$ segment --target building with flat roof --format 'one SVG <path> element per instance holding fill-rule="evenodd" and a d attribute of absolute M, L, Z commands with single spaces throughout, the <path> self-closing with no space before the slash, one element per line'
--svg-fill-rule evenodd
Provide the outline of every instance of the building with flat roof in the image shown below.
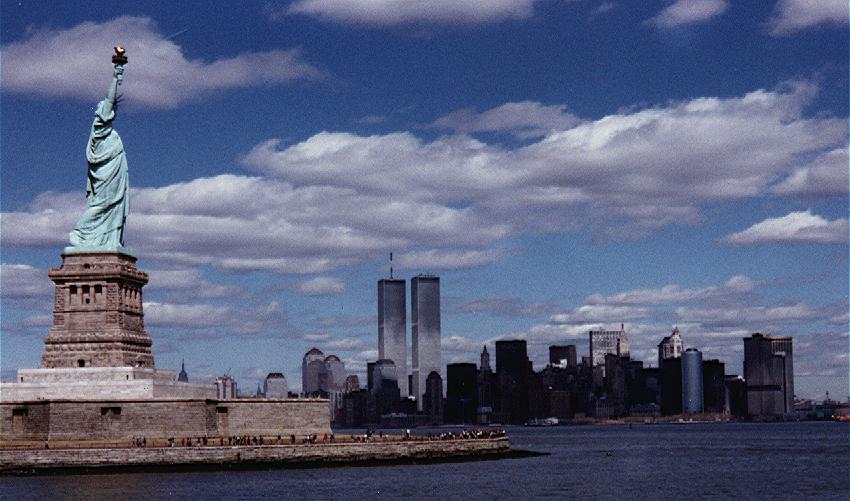
<path fill-rule="evenodd" d="M 528 401 L 530 365 L 527 353 L 527 345 L 525 340 L 503 340 L 496 342 L 496 358 L 497 388 L 496 411 L 499 415 L 498 420 L 513 424 L 524 424 L 528 419 Z"/>
<path fill-rule="evenodd" d="M 621 330 L 607 331 L 602 330 L 596 331 L 589 331 L 589 343 L 591 362 L 594 367 L 598 366 L 602 368 L 602 374 L 604 377 L 605 355 L 612 354 L 619 356 L 629 356 L 629 344 L 628 339 L 624 330 L 624 325 L 621 324 Z"/>
<path fill-rule="evenodd" d="M 716 360 L 703 360 L 703 390 L 704 412 L 717 413 L 725 412 L 726 404 L 725 365 L 722 361 Z"/>
<path fill-rule="evenodd" d="M 475 424 L 478 404 L 477 385 L 478 372 L 475 363 L 456 363 L 447 365 L 447 386 L 445 410 L 445 423 Z"/>
<path fill-rule="evenodd" d="M 704 409 L 703 394 L 703 378 L 702 353 L 698 350 L 694 348 L 688 348 L 682 356 L 682 401 L 683 413 L 692 414 L 702 413 Z"/>
<path fill-rule="evenodd" d="M 774 416 L 794 412 L 793 348 L 791 336 L 768 336 L 755 332 L 750 338 L 744 338 L 744 378 L 746 382 L 748 414 L 752 416 Z"/>
<path fill-rule="evenodd" d="M 564 345 L 560 346 L 549 346 L 549 364 L 561 367 L 577 367 L 577 354 L 575 345 Z"/>
<path fill-rule="evenodd" d="M 417 399 L 417 409 L 421 412 L 426 379 L 431 372 L 436 372 L 442 377 L 441 343 L 440 306 L 440 280 L 438 276 L 424 275 L 418 275 L 411 280 L 412 346 L 412 378 L 413 388 L 411 393 Z"/>
<path fill-rule="evenodd" d="M 380 279 L 378 283 L 378 344 L 379 358 L 393 360 L 397 369 L 399 390 L 404 398 L 409 395 L 408 383 L 406 329 L 406 282 L 402 279 Z"/>

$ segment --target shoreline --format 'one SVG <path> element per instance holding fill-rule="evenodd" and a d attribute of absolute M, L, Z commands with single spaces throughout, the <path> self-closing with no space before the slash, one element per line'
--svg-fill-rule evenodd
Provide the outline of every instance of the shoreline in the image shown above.
<path fill-rule="evenodd" d="M 265 445 L 182 447 L 57 449 L 25 450 L 0 450 L 0 475 L 55 475 L 127 472 L 276 469 L 337 467 L 350 466 L 358 467 L 491 460 L 536 456 L 544 453 L 512 450 L 506 437 L 489 439 L 471 439 L 428 441 L 395 441 L 391 442 Z"/>

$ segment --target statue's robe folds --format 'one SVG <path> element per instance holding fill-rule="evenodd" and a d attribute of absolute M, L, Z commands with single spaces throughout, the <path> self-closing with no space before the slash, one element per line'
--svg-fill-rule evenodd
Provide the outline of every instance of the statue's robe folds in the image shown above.
<path fill-rule="evenodd" d="M 100 250 L 116 250 L 124 247 L 124 230 L 128 213 L 128 167 L 122 141 L 117 132 L 113 130 L 112 123 L 115 117 L 115 112 L 111 104 L 104 100 L 99 103 L 87 147 L 88 175 L 86 198 L 87 206 L 70 235 L 70 242 L 74 248 Z"/>

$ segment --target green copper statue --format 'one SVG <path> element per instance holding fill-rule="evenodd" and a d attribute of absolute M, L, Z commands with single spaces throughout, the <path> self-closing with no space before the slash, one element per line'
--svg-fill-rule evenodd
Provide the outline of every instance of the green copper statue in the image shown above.
<path fill-rule="evenodd" d="M 105 98 L 97 106 L 86 153 L 88 164 L 88 179 L 86 193 L 86 209 L 80 217 L 70 235 L 71 247 L 66 248 L 65 252 L 86 252 L 97 251 L 128 252 L 124 247 L 124 233 L 128 212 L 128 166 L 122 141 L 112 126 L 117 111 L 118 99 L 117 90 L 123 79 L 124 66 L 127 62 L 123 48 L 117 46 L 112 60 L 114 64 L 114 74 Z"/>

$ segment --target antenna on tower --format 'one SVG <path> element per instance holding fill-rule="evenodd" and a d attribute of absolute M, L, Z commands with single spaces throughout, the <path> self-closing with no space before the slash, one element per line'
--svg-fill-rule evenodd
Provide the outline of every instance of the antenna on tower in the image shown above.
<path fill-rule="evenodd" d="M 393 253 L 391 252 L 389 253 L 390 269 L 390 279 L 394 278 L 393 277 L 393 264 L 392 266 L 393 258 Z"/>

